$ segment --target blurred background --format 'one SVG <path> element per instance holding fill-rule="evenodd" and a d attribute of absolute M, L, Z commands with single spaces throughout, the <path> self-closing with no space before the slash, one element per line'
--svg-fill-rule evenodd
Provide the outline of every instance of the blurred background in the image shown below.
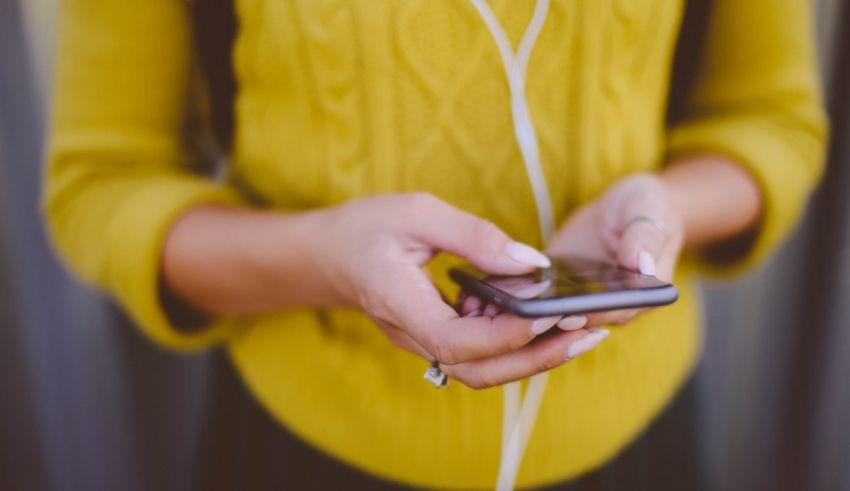
<path fill-rule="evenodd" d="M 45 119 L 48 110 L 57 0 L 0 0 L 0 490 L 152 490 L 191 489 L 195 475 L 198 449 L 204 438 L 204 418 L 213 397 L 221 404 L 221 389 L 211 390 L 225 358 L 219 352 L 183 357 L 162 351 L 143 339 L 116 308 L 73 282 L 59 266 L 47 246 L 37 209 Z M 707 347 L 697 377 L 702 462 L 712 479 L 709 490 L 850 490 L 850 48 L 850 6 L 841 0 L 815 0 L 821 64 L 833 130 L 827 175 L 811 203 L 803 226 L 765 267 L 734 284 L 706 284 Z"/>

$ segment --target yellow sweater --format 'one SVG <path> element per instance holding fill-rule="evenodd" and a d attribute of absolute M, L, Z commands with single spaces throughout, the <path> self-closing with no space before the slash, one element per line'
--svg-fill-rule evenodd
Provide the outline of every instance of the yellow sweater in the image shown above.
<path fill-rule="evenodd" d="M 420 379 L 427 363 L 392 346 L 362 313 L 349 310 L 299 311 L 217 320 L 212 328 L 194 336 L 175 331 L 164 315 L 156 297 L 160 249 L 169 225 L 186 209 L 205 202 L 243 203 L 248 196 L 271 208 L 295 210 L 324 206 L 369 194 L 423 189 L 501 226 L 517 240 L 538 242 L 533 198 L 513 136 L 507 84 L 494 43 L 470 4 L 463 0 L 237 0 L 240 28 L 235 49 L 237 131 L 229 175 L 219 183 L 194 173 L 184 137 L 191 69 L 186 3 L 176 0 L 66 0 L 62 6 L 54 114 L 45 195 L 46 218 L 57 249 L 78 274 L 118 299 L 152 340 L 177 349 L 197 349 L 223 343 L 254 395 L 284 426 L 333 456 L 380 476 L 417 485 L 467 489 L 494 486 L 500 449 L 501 391 L 474 391 L 457 384 L 438 391 Z M 688 121 L 666 129 L 664 118 L 671 60 L 683 7 L 682 0 L 554 0 L 528 68 L 527 90 L 557 221 L 628 172 L 659 169 L 668 156 L 707 151 L 731 156 L 759 179 L 767 208 L 756 244 L 745 258 L 723 269 L 742 269 L 763 257 L 793 226 L 820 171 L 826 129 L 814 67 L 808 0 L 716 0 L 697 86 L 686 103 Z M 684 260 L 677 278 L 682 294 L 676 305 L 653 311 L 614 333 L 599 349 L 553 371 L 517 483 L 525 487 L 566 479 L 603 464 L 635 437 L 668 402 L 697 359 L 699 349 L 698 304 L 691 283 L 700 260 Z M 530 18 L 534 0 L 490 2 L 515 47 Z M 454 291 L 443 270 L 450 260 L 439 259 L 433 269 L 437 283 L 450 294 Z"/>

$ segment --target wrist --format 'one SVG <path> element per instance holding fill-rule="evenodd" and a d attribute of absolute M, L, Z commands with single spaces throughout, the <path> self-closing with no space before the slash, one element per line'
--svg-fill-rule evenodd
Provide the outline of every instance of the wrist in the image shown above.
<path fill-rule="evenodd" d="M 670 222 L 666 225 L 680 234 L 686 235 L 687 229 L 686 225 L 687 221 L 689 201 L 686 194 L 676 182 L 667 178 L 666 174 L 662 173 L 657 176 L 660 182 L 664 200 L 669 215 L 664 219 Z"/>
<path fill-rule="evenodd" d="M 165 292 L 209 315 L 237 315 L 280 310 L 291 308 L 348 305 L 330 266 L 342 262 L 337 260 L 340 241 L 328 237 L 328 211 L 322 210 L 299 213 L 286 213 L 207 206 L 189 211 L 177 221 L 167 237 L 163 252 L 162 276 Z"/>
<path fill-rule="evenodd" d="M 670 193 L 672 205 L 682 217 L 686 246 L 694 250 L 717 244 L 746 234 L 755 228 L 761 215 L 761 192 L 753 177 L 741 166 L 725 157 L 710 155 L 695 155 L 669 163 L 660 175 Z"/>
<path fill-rule="evenodd" d="M 266 229 L 267 236 L 263 241 L 262 252 L 252 258 L 254 269 L 260 273 L 265 272 L 269 286 L 282 295 L 278 302 L 282 307 L 304 306 L 309 307 L 332 307 L 349 306 L 350 302 L 347 298 L 344 279 L 340 271 L 339 249 L 341 241 L 332 236 L 335 208 L 324 208 L 298 213 L 275 213 Z"/>

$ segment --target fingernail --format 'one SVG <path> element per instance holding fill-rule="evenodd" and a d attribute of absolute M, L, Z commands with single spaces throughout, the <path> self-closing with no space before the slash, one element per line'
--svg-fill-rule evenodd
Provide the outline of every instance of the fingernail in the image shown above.
<path fill-rule="evenodd" d="M 530 329 L 534 335 L 538 335 L 548 330 L 555 325 L 561 319 L 561 315 L 552 317 L 538 318 L 531 324 Z"/>
<path fill-rule="evenodd" d="M 595 328 L 590 330 L 587 334 L 575 341 L 567 348 L 566 357 L 568 360 L 573 359 L 597 346 L 610 334 L 608 330 Z"/>
<path fill-rule="evenodd" d="M 495 317 L 498 313 L 498 309 L 496 305 L 492 304 L 488 304 L 483 310 L 483 315 L 489 317 Z"/>
<path fill-rule="evenodd" d="M 482 313 L 480 309 L 475 309 L 463 315 L 462 317 L 466 318 L 471 317 L 476 317 L 481 315 Z"/>
<path fill-rule="evenodd" d="M 575 330 L 579 329 L 583 327 L 587 324 L 587 317 L 585 316 L 574 315 L 574 316 L 563 317 L 557 324 L 560 329 L 567 331 Z"/>
<path fill-rule="evenodd" d="M 550 280 L 546 280 L 541 282 L 535 283 L 519 290 L 514 292 L 514 296 L 518 298 L 525 299 L 530 299 L 536 297 L 547 290 L 551 287 L 552 281 Z"/>
<path fill-rule="evenodd" d="M 610 330 L 604 328 L 594 327 L 588 330 L 589 333 L 597 333 L 601 335 L 603 340 L 607 338 L 610 334 Z"/>
<path fill-rule="evenodd" d="M 640 273 L 644 275 L 655 276 L 656 272 L 655 260 L 653 258 L 649 253 L 645 251 L 641 251 L 638 255 L 638 268 Z"/>
<path fill-rule="evenodd" d="M 550 266 L 551 262 L 548 257 L 531 246 L 517 242 L 511 242 L 505 247 L 505 251 L 510 258 L 520 263 L 541 268 L 545 268 Z"/>

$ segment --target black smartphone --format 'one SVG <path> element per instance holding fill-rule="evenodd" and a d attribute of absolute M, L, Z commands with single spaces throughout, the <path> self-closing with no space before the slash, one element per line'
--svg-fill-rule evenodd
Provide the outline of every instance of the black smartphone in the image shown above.
<path fill-rule="evenodd" d="M 487 275 L 471 267 L 451 268 L 449 276 L 467 293 L 478 297 L 487 303 L 492 303 L 504 310 L 527 318 L 582 314 L 603 311 L 669 305 L 678 299 L 678 290 L 674 285 L 663 282 L 654 277 L 627 270 L 610 263 L 574 256 L 551 257 L 552 265 L 529 274 L 513 276 Z"/>

